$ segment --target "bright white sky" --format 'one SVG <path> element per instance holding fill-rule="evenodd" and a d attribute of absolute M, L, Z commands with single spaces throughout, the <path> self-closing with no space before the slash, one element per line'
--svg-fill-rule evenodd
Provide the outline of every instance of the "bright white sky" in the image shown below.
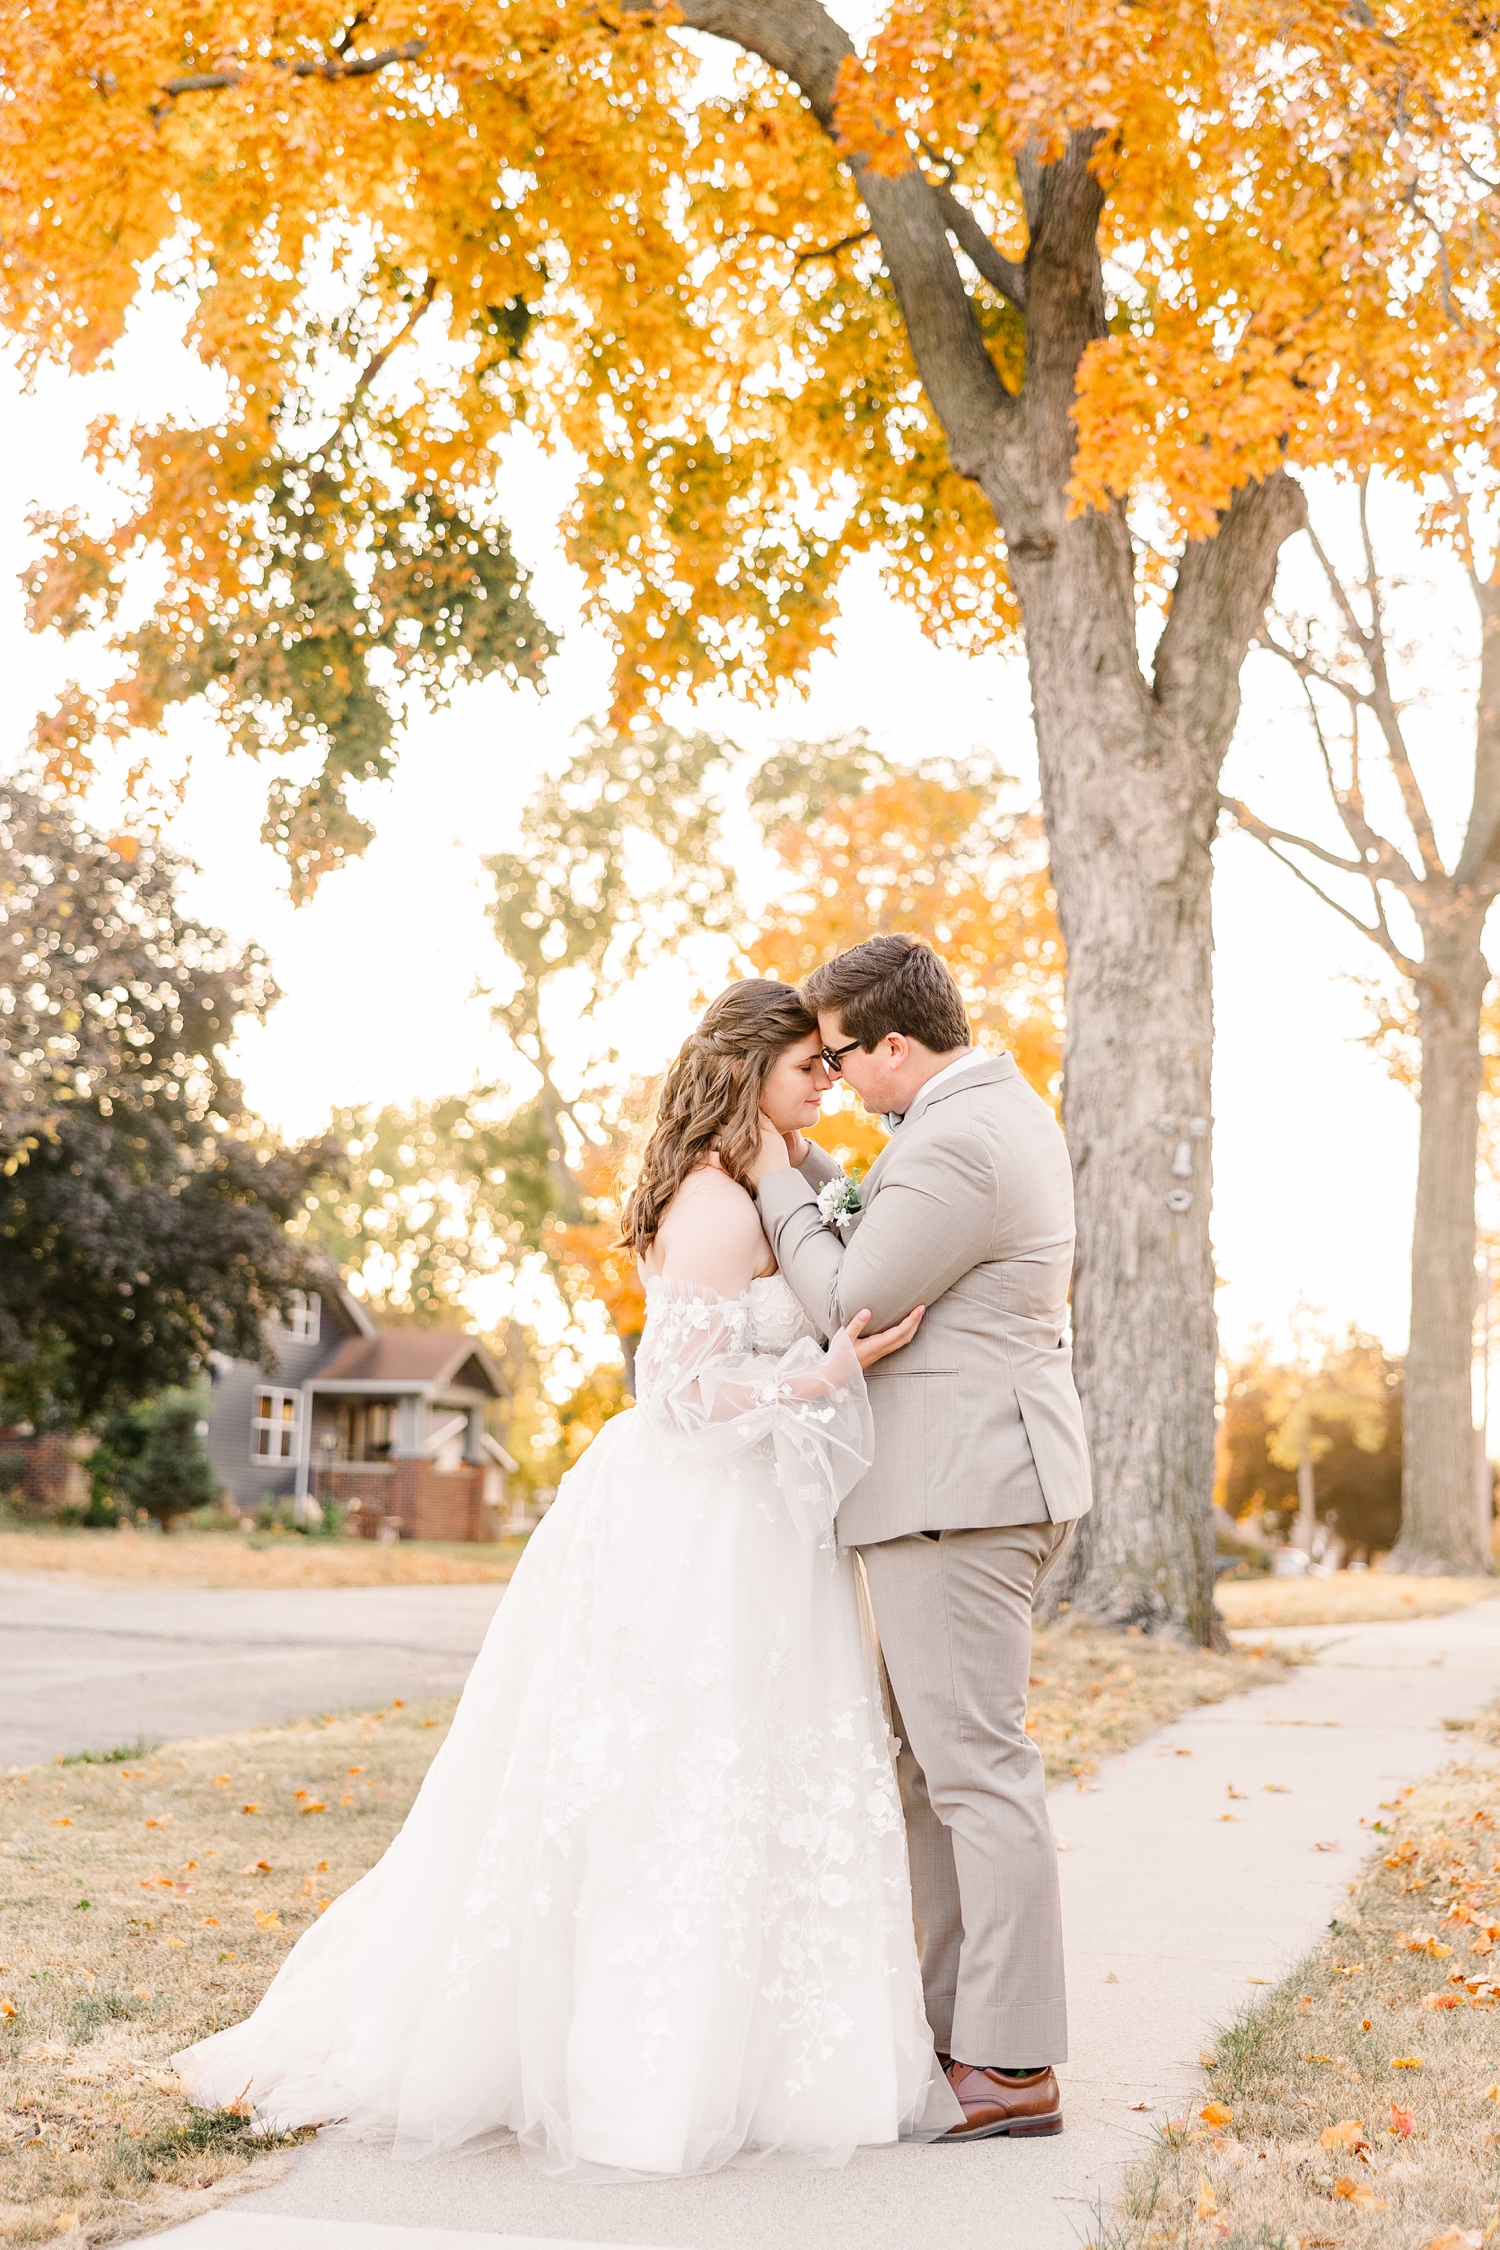
<path fill-rule="evenodd" d="M 501 974 L 484 913 L 480 857 L 513 844 L 517 812 L 537 774 L 566 760 L 573 730 L 605 707 L 609 652 L 578 620 L 578 588 L 553 538 L 567 474 L 521 445 L 503 462 L 503 494 L 517 552 L 534 569 L 537 606 L 564 638 L 545 699 L 491 685 L 462 695 L 448 713 L 411 724 L 398 778 L 362 801 L 380 834 L 364 863 L 326 882 L 314 904 L 293 911 L 277 860 L 257 841 L 269 773 L 228 755 L 201 714 L 175 726 L 164 772 L 191 750 L 193 774 L 171 838 L 202 869 L 188 900 L 194 912 L 267 949 L 285 996 L 266 1029 L 245 1037 L 237 1057 L 253 1105 L 289 1135 L 315 1130 L 333 1104 L 395 1100 L 462 1089 L 500 1069 L 501 1045 L 473 988 Z M 1375 951 L 1241 836 L 1217 847 L 1216 1235 L 1224 1339 L 1231 1350 L 1258 1324 L 1278 1325 L 1300 1299 L 1404 1345 L 1416 1107 L 1359 1043 L 1364 1009 L 1346 978 L 1375 968 Z M 760 712 L 712 699 L 668 713 L 677 725 L 720 728 L 749 748 L 863 727 L 898 759 L 982 747 L 998 753 L 1029 801 L 1036 783 L 1025 670 L 1017 659 L 969 659 L 935 650 L 864 568 L 845 581 L 845 622 L 836 655 L 818 660 L 809 693 Z M 33 715 L 69 675 L 104 676 L 96 650 L 27 636 L 15 576 L 27 552 L 27 509 L 87 502 L 98 491 L 79 465 L 83 427 L 107 405 L 133 415 L 154 410 L 182 378 L 168 332 L 144 330 L 118 375 L 83 383 L 50 378 L 29 398 L 2 367 L 7 443 L 0 456 L 0 655 L 8 688 L 4 764 L 20 762 Z M 1266 658 L 1252 677 L 1229 784 L 1291 827 L 1312 822 L 1333 843 L 1305 740 Z M 1464 786 L 1469 740 L 1454 650 L 1473 649 L 1463 590 L 1448 580 L 1421 613 L 1428 638 L 1413 672 L 1435 699 L 1429 729 L 1440 792 Z M 691 979 L 659 981 L 620 1017 L 615 1040 L 633 1069 L 656 1065 L 684 1035 Z M 1402 553 L 1428 568 L 1405 533 Z"/>

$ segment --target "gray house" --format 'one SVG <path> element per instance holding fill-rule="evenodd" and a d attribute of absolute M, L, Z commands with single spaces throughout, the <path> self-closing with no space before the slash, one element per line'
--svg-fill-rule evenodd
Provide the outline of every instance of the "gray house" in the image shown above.
<path fill-rule="evenodd" d="M 458 1540 L 494 1539 L 506 1500 L 506 1478 L 517 1466 L 486 1425 L 487 1414 L 509 1394 L 498 1366 L 474 1336 L 462 1331 L 379 1329 L 359 1302 L 332 1275 L 321 1291 L 300 1296 L 266 1334 L 276 1369 L 214 1355 L 207 1450 L 222 1484 L 245 1510 L 268 1498 L 292 1497 L 301 1512 L 335 1500 L 346 1513 L 347 1527 L 363 1534 Z"/>

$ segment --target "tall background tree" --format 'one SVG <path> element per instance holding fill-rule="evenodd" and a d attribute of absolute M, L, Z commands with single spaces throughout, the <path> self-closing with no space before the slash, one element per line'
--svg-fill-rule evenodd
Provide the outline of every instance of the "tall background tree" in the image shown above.
<path fill-rule="evenodd" d="M 1403 587 L 1380 563 L 1368 480 L 1357 486 L 1351 567 L 1335 559 L 1333 539 L 1307 529 L 1324 599 L 1301 612 L 1289 606 L 1268 622 L 1261 643 L 1300 682 L 1313 754 L 1343 835 L 1335 845 L 1272 823 L 1265 808 L 1230 800 L 1233 816 L 1331 909 L 1378 946 L 1400 981 L 1381 1011 L 1385 1031 L 1410 1034 L 1400 1047 L 1420 1102 L 1419 1160 L 1411 1242 L 1410 1342 L 1405 1365 L 1402 1529 L 1394 1561 L 1413 1573 L 1489 1571 L 1488 1480 L 1477 1490 L 1472 1396 L 1476 1234 L 1475 1189 L 1483 1069 L 1482 1012 L 1491 974 L 1482 945 L 1486 923 L 1500 886 L 1500 554 L 1481 543 L 1495 488 L 1473 494 L 1452 471 L 1431 497 L 1425 529 L 1454 548 L 1473 600 L 1471 763 L 1467 810 L 1454 847 L 1444 852 L 1444 819 L 1432 810 L 1432 777 L 1444 795 L 1450 787 L 1451 745 L 1445 741 L 1440 766 L 1423 756 L 1411 728 L 1417 689 Z M 1387 511 L 1392 538 L 1411 531 L 1399 506 Z"/>
<path fill-rule="evenodd" d="M 1393 1549 L 1401 1526 L 1403 1368 L 1374 1337 L 1354 1328 L 1334 1333 L 1302 1312 L 1275 1338 L 1257 1337 L 1225 1367 L 1216 1497 L 1228 1514 L 1263 1534 L 1295 1535 L 1307 1547 L 1315 1521 L 1335 1529 L 1349 1551 L 1363 1550 L 1367 1560 Z"/>
<path fill-rule="evenodd" d="M 1071 10 L 907 0 L 886 10 L 863 57 L 818 0 L 640 0 L 560 11 L 541 0 L 319 2 L 292 27 L 264 0 L 222 20 L 183 0 L 128 14 L 98 0 L 7 0 L 0 189 L 11 215 L 0 311 L 30 351 L 92 366 L 115 345 L 141 284 L 181 292 L 190 342 L 222 372 L 226 407 L 210 425 L 102 430 L 96 455 L 122 468 L 131 498 L 106 532 L 72 519 L 45 527 L 38 614 L 66 628 L 108 614 L 131 556 L 151 553 L 166 589 L 104 696 L 70 695 L 42 732 L 60 767 L 239 667 L 267 738 L 321 743 L 322 777 L 271 808 L 300 882 L 357 842 L 341 792 L 368 739 L 318 683 L 353 677 L 349 651 L 411 600 L 416 674 L 446 679 L 471 621 L 503 667 L 526 668 L 497 621 L 511 588 L 492 511 L 491 449 L 521 415 L 584 458 L 570 546 L 619 645 L 617 722 L 676 688 L 721 681 L 752 695 L 803 673 L 835 629 L 840 572 L 868 550 L 933 631 L 965 647 L 1025 636 L 1069 989 L 1064 1109 L 1080 1193 L 1075 1328 L 1100 1494 L 1061 1589 L 1088 1613 L 1205 1638 L 1211 1631 L 1210 848 L 1241 663 L 1302 502 L 1285 464 L 1413 452 L 1452 338 L 1490 286 L 1495 199 L 1474 188 L 1493 144 L 1496 33 L 1464 3 L 1408 20 L 1389 1 L 1312 0 L 1288 27 L 1245 3 L 1091 0 Z M 703 93 L 680 24 L 742 56 L 732 93 Z M 1143 661 L 1139 600 L 1161 601 L 1155 653 Z"/>
<path fill-rule="evenodd" d="M 203 1373 L 213 1350 L 258 1360 L 265 1318 L 311 1282 L 303 1249 L 286 1232 L 316 1176 L 337 1159 L 326 1142 L 285 1150 L 249 1115 L 222 1053 L 240 1022 L 260 1020 L 276 996 L 262 956 L 184 915 L 175 895 L 183 864 L 161 847 L 95 834 L 66 807 L 14 786 L 0 793 L 0 1013 L 8 1041 L 0 1197 L 0 1416 L 74 1428 Z"/>

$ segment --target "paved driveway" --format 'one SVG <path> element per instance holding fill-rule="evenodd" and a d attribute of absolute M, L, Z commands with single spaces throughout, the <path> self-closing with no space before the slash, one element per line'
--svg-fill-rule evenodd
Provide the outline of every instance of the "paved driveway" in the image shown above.
<path fill-rule="evenodd" d="M 272 1590 L 110 1587 L 65 1574 L 0 1573 L 0 1768 L 47 1761 L 59 1753 L 113 1747 L 143 1735 L 163 1739 L 209 1734 L 381 1702 L 454 1694 L 461 1689 L 504 1588 L 491 1585 Z"/>

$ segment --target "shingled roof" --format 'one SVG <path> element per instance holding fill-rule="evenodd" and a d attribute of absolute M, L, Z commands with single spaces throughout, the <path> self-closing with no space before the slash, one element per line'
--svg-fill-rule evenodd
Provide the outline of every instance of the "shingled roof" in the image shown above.
<path fill-rule="evenodd" d="M 474 1336 L 461 1332 L 417 1329 L 384 1331 L 373 1336 L 348 1338 L 314 1379 L 314 1388 L 322 1389 L 345 1383 L 389 1385 L 393 1390 L 439 1390 L 455 1386 L 503 1395 L 505 1387 L 497 1366 Z"/>

